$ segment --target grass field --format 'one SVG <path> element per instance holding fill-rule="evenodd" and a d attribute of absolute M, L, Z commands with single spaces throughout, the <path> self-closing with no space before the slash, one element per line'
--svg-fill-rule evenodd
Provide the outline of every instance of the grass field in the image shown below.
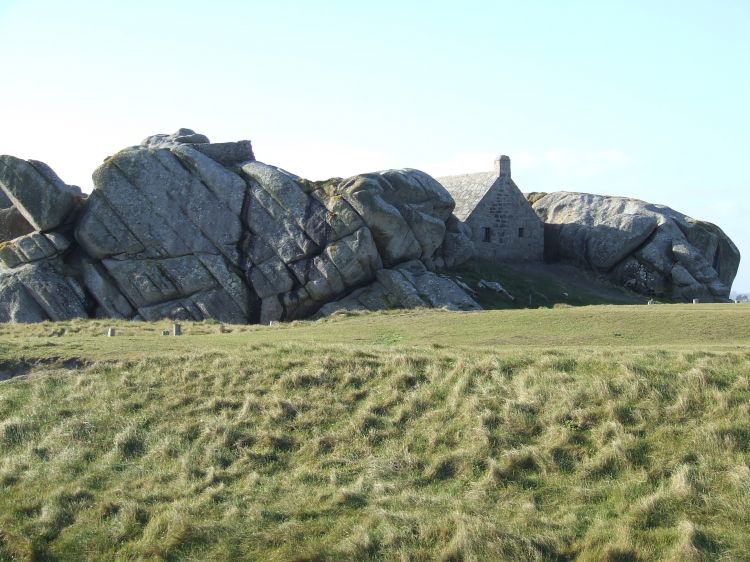
<path fill-rule="evenodd" d="M 323 321 L 272 326 L 229 326 L 220 334 L 216 323 L 185 324 L 182 338 L 160 336 L 168 324 L 115 323 L 118 337 L 104 337 L 108 323 L 91 321 L 0 327 L 0 380 L 0 434 L 0 560 L 549 560 L 553 561 L 748 560 L 750 551 L 750 305 L 664 306 L 607 306 L 457 313 L 422 311 L 339 316 Z"/>

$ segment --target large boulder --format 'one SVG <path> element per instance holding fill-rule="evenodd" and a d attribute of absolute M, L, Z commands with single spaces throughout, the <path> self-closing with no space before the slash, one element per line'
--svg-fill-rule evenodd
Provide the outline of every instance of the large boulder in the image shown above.
<path fill-rule="evenodd" d="M 249 161 L 255 160 L 250 140 L 220 143 L 211 143 L 205 135 L 199 134 L 190 129 L 182 128 L 172 135 L 159 134 L 147 137 L 140 145 L 153 148 L 172 148 L 183 149 L 185 145 L 190 145 L 190 148 L 198 151 L 216 162 L 225 166 L 235 165 Z"/>
<path fill-rule="evenodd" d="M 208 144 L 208 139 L 189 130 L 181 130 L 178 134 L 150 137 L 141 145 L 126 149 L 108 158 L 93 174 L 95 187 L 76 226 L 75 238 L 90 259 L 83 266 L 85 285 L 99 306 L 97 315 L 133 316 L 151 320 L 163 317 L 198 320 L 212 318 L 228 322 L 248 322 L 254 315 L 251 294 L 239 275 L 240 257 L 239 246 L 244 230 L 241 216 L 248 186 L 240 176 L 196 147 Z M 226 142 L 218 153 L 226 160 L 231 152 L 253 158 L 248 140 L 233 148 Z"/>
<path fill-rule="evenodd" d="M 88 316 L 85 292 L 75 279 L 61 274 L 59 269 L 48 263 L 24 265 L 0 276 L 0 322 L 39 322 L 47 320 L 59 321 Z"/>
<path fill-rule="evenodd" d="M 732 282 L 736 274 L 740 258 L 738 249 L 720 228 L 710 223 L 693 219 L 668 207 L 628 198 L 564 192 L 533 194 L 533 207 L 545 225 L 545 257 L 549 260 L 563 260 L 606 274 L 615 281 L 638 292 L 658 297 L 681 301 L 697 298 L 701 300 L 723 302 L 728 300 Z"/>
<path fill-rule="evenodd" d="M 441 184 L 426 174 L 417 170 L 391 170 L 382 172 L 357 176 L 344 181 L 339 187 L 341 194 L 362 218 L 371 231 L 381 251 L 385 265 L 390 266 L 413 259 L 420 259 L 433 268 L 437 250 L 443 243 L 446 232 L 446 222 L 450 218 L 455 204 L 451 196 Z"/>
<path fill-rule="evenodd" d="M 61 226 L 69 219 L 76 206 L 81 203 L 83 196 L 80 188 L 66 184 L 44 163 L 32 160 L 26 161 L 12 156 L 4 155 L 0 157 L 0 188 L 13 205 L 35 230 L 46 231 Z"/>
<path fill-rule="evenodd" d="M 424 267 L 432 269 L 447 255 L 451 263 L 460 263 L 472 256 L 468 250 L 462 257 L 456 254 L 471 247 L 464 234 L 457 231 L 452 233 L 458 241 L 446 251 L 443 246 L 454 203 L 444 188 L 432 178 L 417 170 L 394 170 L 320 182 L 309 182 L 281 169 L 258 162 L 248 162 L 240 169 L 250 188 L 242 216 L 248 230 L 243 246 L 244 266 L 248 282 L 261 300 L 261 321 L 300 318 L 310 315 L 327 303 L 374 282 L 381 268 L 419 258 Z"/>
<path fill-rule="evenodd" d="M 216 319 L 226 322 L 265 322 L 309 317 L 329 303 L 337 301 L 364 289 L 382 287 L 396 267 L 411 264 L 397 275 L 413 286 L 414 297 L 390 298 L 381 306 L 442 306 L 465 310 L 477 305 L 450 280 L 433 275 L 434 270 L 461 264 L 472 256 L 473 249 L 466 233 L 452 214 L 454 200 L 436 180 L 418 170 L 394 170 L 320 182 L 307 181 L 280 168 L 256 161 L 250 141 L 211 144 L 208 138 L 187 128 L 170 135 L 155 135 L 106 159 L 93 175 L 95 189 L 75 216 L 72 243 L 64 219 L 58 222 L 57 231 L 49 232 L 35 222 L 35 231 L 0 245 L 0 265 L 14 273 L 30 265 L 45 264 L 45 270 L 84 286 L 84 306 L 90 316 L 155 320 L 164 317 L 189 320 Z M 42 313 L 25 317 L 14 314 L 8 319 L 42 319 Z M 19 187 L 17 199 L 7 198 L 15 206 L 27 193 Z"/>

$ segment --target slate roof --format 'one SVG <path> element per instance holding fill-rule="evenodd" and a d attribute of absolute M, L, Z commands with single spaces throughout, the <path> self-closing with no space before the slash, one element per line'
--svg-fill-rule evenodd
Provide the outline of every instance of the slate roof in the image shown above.
<path fill-rule="evenodd" d="M 449 192 L 455 201 L 456 205 L 454 213 L 459 220 L 465 221 L 494 183 L 498 178 L 498 172 L 490 171 L 492 172 L 484 172 L 443 177 L 437 179 Z"/>

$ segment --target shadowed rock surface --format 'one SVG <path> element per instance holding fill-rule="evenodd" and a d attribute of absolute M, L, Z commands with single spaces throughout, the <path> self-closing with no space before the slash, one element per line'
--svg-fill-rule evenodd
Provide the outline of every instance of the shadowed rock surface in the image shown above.
<path fill-rule="evenodd" d="M 108 158 L 93 174 L 95 190 L 85 200 L 78 189 L 65 184 L 45 165 L 6 156 L 0 157 L 0 181 L 8 218 L 0 224 L 0 233 L 9 233 L 0 247 L 0 321 L 27 322 L 88 316 L 154 320 L 165 318 L 192 320 L 215 319 L 228 323 L 263 322 L 304 318 L 346 308 L 350 302 L 369 309 L 417 306 L 442 306 L 453 309 L 476 310 L 480 307 L 452 281 L 435 272 L 458 265 L 471 258 L 474 249 L 452 214 L 454 203 L 447 191 L 434 179 L 418 170 L 393 170 L 319 182 L 306 181 L 282 169 L 256 161 L 250 141 L 211 144 L 205 136 L 183 128 L 173 135 L 155 135 Z"/>
<path fill-rule="evenodd" d="M 739 250 L 717 225 L 691 218 L 668 207 L 628 198 L 565 192 L 528 194 L 534 209 L 545 224 L 545 259 L 550 261 L 563 260 L 585 268 L 605 273 L 614 281 L 643 294 L 679 301 L 686 301 L 696 298 L 706 302 L 727 302 L 740 259 Z"/>
<path fill-rule="evenodd" d="M 5 242 L 30 233 L 35 230 L 15 207 L 0 209 L 0 242 Z"/>

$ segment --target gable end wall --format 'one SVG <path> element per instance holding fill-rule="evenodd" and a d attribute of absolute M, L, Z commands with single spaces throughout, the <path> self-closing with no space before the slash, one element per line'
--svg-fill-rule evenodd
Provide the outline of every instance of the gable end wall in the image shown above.
<path fill-rule="evenodd" d="M 544 229 L 543 224 L 513 181 L 509 178 L 499 177 L 464 222 L 471 230 L 477 256 L 489 260 L 509 260 L 542 261 L 544 252 Z M 484 242 L 484 228 L 491 228 L 491 242 Z M 524 228 L 524 237 L 518 237 L 518 228 Z"/>

